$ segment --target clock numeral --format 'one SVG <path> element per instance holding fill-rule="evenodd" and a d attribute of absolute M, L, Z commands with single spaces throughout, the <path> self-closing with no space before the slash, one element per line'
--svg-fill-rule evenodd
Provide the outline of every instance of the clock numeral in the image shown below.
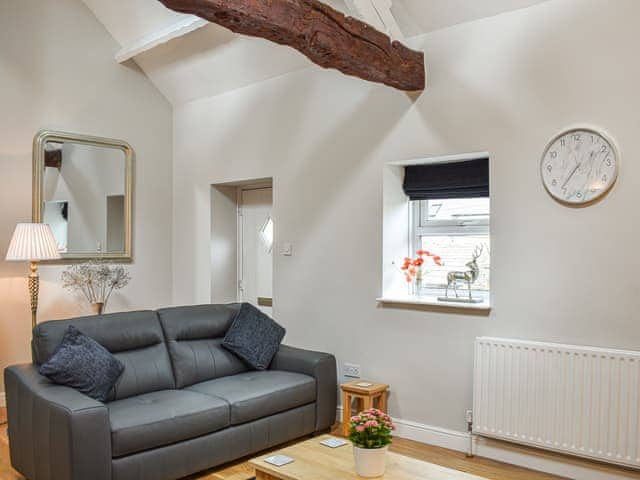
<path fill-rule="evenodd" d="M 603 174 L 602 180 L 603 182 L 607 182 L 608 180 L 608 178 L 606 174 L 604 176 Z"/>
<path fill-rule="evenodd" d="M 604 153 L 608 152 L 607 151 L 607 146 L 605 145 L 604 144 L 601 148 L 601 152 Z"/>
<path fill-rule="evenodd" d="M 556 151 L 552 151 L 550 154 L 551 158 L 553 159 L 557 158 L 558 154 Z"/>
<path fill-rule="evenodd" d="M 609 167 L 613 166 L 612 165 L 612 161 L 611 159 L 607 157 L 606 161 L 606 165 Z"/>
<path fill-rule="evenodd" d="M 552 182 L 552 186 L 555 186 L 553 187 L 557 186 L 558 183 L 556 179 L 553 179 Z"/>
<path fill-rule="evenodd" d="M 552 165 L 550 163 L 549 166 L 548 164 L 546 168 L 547 170 L 547 171 L 551 173 L 553 168 L 552 169 Z"/>
<path fill-rule="evenodd" d="M 566 140 L 564 139 L 562 139 L 561 138 L 560 143 L 562 147 L 566 146 Z"/>
<path fill-rule="evenodd" d="M 580 141 L 581 139 L 581 134 L 574 134 L 573 137 L 574 141 Z"/>
<path fill-rule="evenodd" d="M 577 195 L 578 198 L 582 198 L 582 193 L 580 192 L 578 192 Z"/>

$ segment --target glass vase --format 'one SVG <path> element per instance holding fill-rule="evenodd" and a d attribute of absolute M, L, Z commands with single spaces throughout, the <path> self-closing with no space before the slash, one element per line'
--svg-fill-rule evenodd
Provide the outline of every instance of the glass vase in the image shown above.
<path fill-rule="evenodd" d="M 94 315 L 102 315 L 104 311 L 105 306 L 103 302 L 95 302 L 91 304 L 92 312 L 93 310 Z"/>
<path fill-rule="evenodd" d="M 412 283 L 412 296 L 417 297 L 421 296 L 423 287 L 423 282 L 422 278 L 416 278 Z"/>

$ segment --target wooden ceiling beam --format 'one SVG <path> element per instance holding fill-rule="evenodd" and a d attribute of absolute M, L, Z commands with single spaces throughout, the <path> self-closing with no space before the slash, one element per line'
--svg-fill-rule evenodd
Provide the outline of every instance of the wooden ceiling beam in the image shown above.
<path fill-rule="evenodd" d="M 44 155 L 45 167 L 49 167 L 54 168 L 61 170 L 62 162 L 62 144 L 59 147 L 48 149 L 45 148 Z"/>
<path fill-rule="evenodd" d="M 295 48 L 315 63 L 325 68 L 334 68 L 348 75 L 383 84 L 405 91 L 417 91 L 425 89 L 426 77 L 423 52 L 412 50 L 358 19 L 348 17 L 318 0 L 158 0 L 167 7 L 177 12 L 193 14 L 241 34 L 258 37 Z"/>

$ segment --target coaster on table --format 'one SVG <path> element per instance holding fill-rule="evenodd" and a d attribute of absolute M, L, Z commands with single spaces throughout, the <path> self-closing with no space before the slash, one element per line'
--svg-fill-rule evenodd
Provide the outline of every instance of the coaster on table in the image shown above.
<path fill-rule="evenodd" d="M 359 382 L 361 383 L 357 383 L 356 386 L 364 388 L 367 388 L 373 386 L 373 384 L 368 382 Z"/>
<path fill-rule="evenodd" d="M 274 455 L 276 456 L 269 457 L 264 460 L 265 462 L 279 467 L 282 466 L 286 465 L 293 462 L 294 460 L 293 458 L 283 455 Z"/>
<path fill-rule="evenodd" d="M 327 438 L 319 443 L 330 448 L 337 448 L 345 445 L 349 443 L 348 442 L 344 440 L 337 438 Z"/>

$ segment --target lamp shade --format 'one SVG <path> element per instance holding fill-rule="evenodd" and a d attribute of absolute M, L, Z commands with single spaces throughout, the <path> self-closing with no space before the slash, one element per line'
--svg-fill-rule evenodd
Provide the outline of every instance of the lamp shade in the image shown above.
<path fill-rule="evenodd" d="M 53 260 L 61 258 L 54 235 L 49 225 L 37 223 L 19 223 L 16 227 L 6 256 L 6 260 L 11 261 L 30 261 Z"/>

